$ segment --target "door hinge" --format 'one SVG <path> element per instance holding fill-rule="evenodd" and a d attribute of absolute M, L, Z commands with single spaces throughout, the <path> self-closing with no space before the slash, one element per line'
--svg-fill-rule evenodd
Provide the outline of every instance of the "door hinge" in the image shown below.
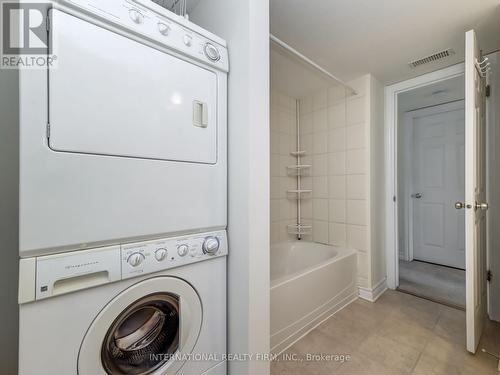
<path fill-rule="evenodd" d="M 485 95 L 486 97 L 490 97 L 491 93 L 491 87 L 490 85 L 486 85 L 485 90 Z"/>
<path fill-rule="evenodd" d="M 393 201 L 395 204 L 396 200 L 396 196 L 393 196 Z"/>
<path fill-rule="evenodd" d="M 487 278 L 486 278 L 488 282 L 491 282 L 493 276 L 491 270 L 488 270 L 487 273 Z"/>
<path fill-rule="evenodd" d="M 50 16 L 47 16 L 46 19 L 46 29 L 48 33 L 50 30 L 51 25 Z"/>
<path fill-rule="evenodd" d="M 50 124 L 48 121 L 46 129 L 46 133 L 47 139 L 50 139 Z"/>

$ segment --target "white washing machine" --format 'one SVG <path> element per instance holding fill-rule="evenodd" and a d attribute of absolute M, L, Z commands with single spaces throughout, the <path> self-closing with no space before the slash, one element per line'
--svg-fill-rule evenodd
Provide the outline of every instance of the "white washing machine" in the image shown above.
<path fill-rule="evenodd" d="M 83 249 L 125 242 L 225 229 L 227 205 L 227 173 L 226 130 L 228 54 L 225 41 L 148 0 L 61 0 L 48 2 L 46 24 L 49 31 L 49 53 L 53 63 L 48 69 L 19 70 L 20 141 L 19 248 L 21 258 Z"/>
<path fill-rule="evenodd" d="M 173 374 L 194 375 L 226 375 L 226 267 L 227 241 L 225 231 L 99 248 L 62 254 L 22 259 L 20 274 L 20 325 L 19 375 L 25 375 L 101 375 L 169 375 Z"/>

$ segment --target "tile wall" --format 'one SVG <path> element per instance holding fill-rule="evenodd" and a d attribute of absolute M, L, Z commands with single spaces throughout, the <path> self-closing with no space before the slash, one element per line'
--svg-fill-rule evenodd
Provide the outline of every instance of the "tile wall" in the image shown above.
<path fill-rule="evenodd" d="M 271 208 L 271 244 L 292 240 L 296 237 L 287 233 L 287 225 L 296 223 L 297 211 L 296 201 L 287 196 L 287 190 L 296 189 L 296 178 L 288 176 L 287 171 L 287 166 L 296 164 L 296 158 L 289 153 L 296 150 L 296 100 L 279 92 L 273 91 L 271 95 Z"/>

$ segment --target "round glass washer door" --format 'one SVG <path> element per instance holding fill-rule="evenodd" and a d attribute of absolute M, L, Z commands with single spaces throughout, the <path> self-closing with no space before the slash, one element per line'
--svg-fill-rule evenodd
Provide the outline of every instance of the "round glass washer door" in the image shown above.
<path fill-rule="evenodd" d="M 200 332 L 202 321 L 202 306 L 198 294 L 186 281 L 172 277 L 158 277 L 142 281 L 126 289 L 108 303 L 93 321 L 82 343 L 78 359 L 78 375 L 168 375 L 177 373 L 184 363 L 185 354 L 191 353 L 195 345 Z"/>

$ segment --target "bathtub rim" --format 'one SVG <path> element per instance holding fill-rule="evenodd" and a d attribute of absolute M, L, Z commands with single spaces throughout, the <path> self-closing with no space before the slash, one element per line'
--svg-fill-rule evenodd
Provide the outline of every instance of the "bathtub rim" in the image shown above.
<path fill-rule="evenodd" d="M 340 260 L 353 254 L 357 254 L 357 250 L 348 248 L 342 246 L 330 245 L 319 243 L 310 242 L 314 245 L 319 245 L 326 246 L 334 248 L 337 252 L 337 254 L 326 261 L 317 264 L 303 269 L 299 271 L 286 275 L 280 277 L 275 279 L 270 279 L 270 288 L 271 290 L 278 287 L 283 285 L 291 281 L 296 280 L 301 277 L 307 275 L 336 261 L 340 261 Z M 292 244 L 300 241 L 291 241 L 287 242 L 283 242 L 271 245 L 271 253 L 272 251 L 272 246 L 282 245 L 287 243 Z"/>

